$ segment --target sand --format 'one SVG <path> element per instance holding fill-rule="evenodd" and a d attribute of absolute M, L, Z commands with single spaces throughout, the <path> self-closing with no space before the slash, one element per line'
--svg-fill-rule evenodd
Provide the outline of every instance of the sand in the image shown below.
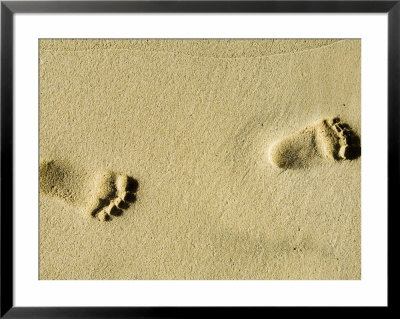
<path fill-rule="evenodd" d="M 216 280 L 255 279 L 272 280 L 361 279 L 361 163 L 360 148 L 361 126 L 361 41 L 337 39 L 237 40 L 67 40 L 41 39 L 40 44 L 40 197 L 39 279 L 115 280 L 169 280 L 173 279 Z"/>

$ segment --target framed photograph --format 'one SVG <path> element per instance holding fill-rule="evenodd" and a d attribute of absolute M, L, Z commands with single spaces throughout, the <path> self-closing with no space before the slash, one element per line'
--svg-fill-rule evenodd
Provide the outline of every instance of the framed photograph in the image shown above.
<path fill-rule="evenodd" d="M 313 307 L 377 307 L 390 309 L 388 272 L 389 258 L 389 212 L 398 210 L 396 195 L 399 184 L 399 57 L 400 1 L 1 1 L 1 318 L 59 317 L 104 318 L 223 316 L 233 306 L 236 313 L 248 316 L 255 310 L 267 313 L 274 307 L 284 307 L 287 312 Z"/>

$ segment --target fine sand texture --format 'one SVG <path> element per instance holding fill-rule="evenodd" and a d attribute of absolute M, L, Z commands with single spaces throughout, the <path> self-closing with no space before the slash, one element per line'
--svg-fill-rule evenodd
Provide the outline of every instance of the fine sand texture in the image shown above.
<path fill-rule="evenodd" d="M 251 279 L 274 280 L 353 280 L 361 277 L 361 41 L 354 39 L 268 39 L 128 40 L 42 39 L 39 43 L 40 98 L 39 103 L 40 132 L 39 199 L 40 228 L 39 249 L 39 278 L 43 280 L 63 279 L 68 280 L 220 280 Z"/>

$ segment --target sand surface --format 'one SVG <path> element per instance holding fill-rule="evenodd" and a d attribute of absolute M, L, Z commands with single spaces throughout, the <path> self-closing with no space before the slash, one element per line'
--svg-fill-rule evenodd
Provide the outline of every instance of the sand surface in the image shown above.
<path fill-rule="evenodd" d="M 361 156 L 350 158 L 347 152 L 348 138 L 328 120 L 338 117 L 355 136 L 361 136 L 361 40 L 62 40 L 42 39 L 40 43 L 40 156 L 41 162 L 39 279 L 208 279 L 361 279 L 361 219 Z M 138 182 L 138 188 L 130 189 L 126 185 L 128 178 Z M 115 205 L 126 199 L 127 205 L 114 214 Z"/>

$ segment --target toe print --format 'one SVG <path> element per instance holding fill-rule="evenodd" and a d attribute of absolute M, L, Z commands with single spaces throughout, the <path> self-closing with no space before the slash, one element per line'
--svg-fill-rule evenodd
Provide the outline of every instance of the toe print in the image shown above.
<path fill-rule="evenodd" d="M 351 160 L 360 156 L 361 152 L 360 139 L 351 128 L 348 124 L 342 123 L 339 118 L 335 118 L 331 119 L 323 120 L 315 128 L 316 139 L 319 143 L 322 154 L 325 157 L 336 160 Z"/>
<path fill-rule="evenodd" d="M 136 200 L 136 196 L 134 192 L 136 192 L 138 187 L 137 181 L 130 177 L 125 175 L 111 175 L 111 178 L 113 186 L 111 191 L 107 195 L 108 203 L 104 205 L 97 206 L 95 210 L 91 211 L 91 215 L 102 221 L 112 220 L 112 216 L 118 216 L 122 215 L 125 209 L 129 208 L 130 204 L 134 203 Z"/>

